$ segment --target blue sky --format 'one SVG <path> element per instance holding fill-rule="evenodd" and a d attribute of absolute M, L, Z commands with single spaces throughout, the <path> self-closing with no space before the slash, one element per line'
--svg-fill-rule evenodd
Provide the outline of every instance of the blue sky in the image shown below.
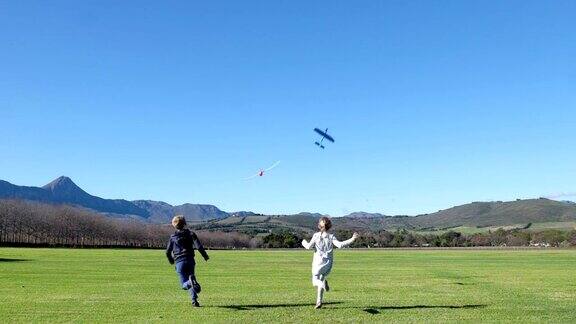
<path fill-rule="evenodd" d="M 5 1 L 0 3 L 0 178 L 21 185 L 42 185 L 65 174 L 90 193 L 106 198 L 153 199 L 173 203 L 211 203 L 227 211 L 248 210 L 264 213 L 320 212 L 337 216 L 356 211 L 415 215 L 478 200 L 507 200 L 576 192 L 576 59 L 576 1 L 427 1 L 402 1 Z M 314 146 L 313 127 L 328 128 L 337 140 L 323 151 Z M 278 160 L 283 162 L 266 176 L 246 182 L 241 180 Z"/>

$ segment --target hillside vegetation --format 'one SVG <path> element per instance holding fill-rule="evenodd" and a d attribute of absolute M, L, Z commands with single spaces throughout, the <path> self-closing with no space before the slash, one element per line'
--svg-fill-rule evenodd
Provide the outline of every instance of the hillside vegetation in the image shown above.
<path fill-rule="evenodd" d="M 491 231 L 489 230 L 520 228 L 533 226 L 540 229 L 555 228 L 574 229 L 569 226 L 576 221 L 576 204 L 569 202 L 561 202 L 542 198 L 507 202 L 476 202 L 459 206 L 429 214 L 416 216 L 386 216 L 378 214 L 356 213 L 352 216 L 338 217 L 333 218 L 334 228 L 357 231 L 404 230 L 419 232 L 427 232 L 457 230 L 469 233 Z M 199 229 L 205 229 L 233 231 L 241 231 L 255 233 L 264 233 L 274 229 L 283 229 L 310 233 L 316 231 L 316 224 L 321 214 L 299 214 L 286 216 L 264 216 L 232 217 L 211 221 L 195 226 Z"/>

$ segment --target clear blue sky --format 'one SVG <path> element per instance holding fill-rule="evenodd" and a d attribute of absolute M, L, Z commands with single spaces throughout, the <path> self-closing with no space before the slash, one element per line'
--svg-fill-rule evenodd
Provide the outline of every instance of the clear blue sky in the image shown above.
<path fill-rule="evenodd" d="M 97 1 L 0 1 L 0 178 L 21 185 L 42 185 L 65 174 L 90 193 L 106 198 L 153 199 L 173 203 L 211 203 L 227 211 L 246 210 L 265 213 L 321 212 L 337 216 L 358 210 L 391 214 L 414 214 L 430 212 L 471 201 L 525 198 L 576 192 L 576 1 L 201 1 Z M 329 127 L 337 142 L 322 151 L 314 146 L 314 127 Z M 280 159 L 282 163 L 267 176 L 249 181 L 241 180 Z"/>

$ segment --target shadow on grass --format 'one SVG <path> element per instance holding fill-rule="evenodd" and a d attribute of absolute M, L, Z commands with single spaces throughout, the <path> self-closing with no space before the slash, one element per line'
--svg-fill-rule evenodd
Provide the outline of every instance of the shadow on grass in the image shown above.
<path fill-rule="evenodd" d="M 0 258 L 0 262 L 20 262 L 31 261 L 27 259 L 16 259 L 4 258 Z"/>
<path fill-rule="evenodd" d="M 389 310 L 396 310 L 419 309 L 435 309 L 439 308 L 448 309 L 468 309 L 483 308 L 488 305 L 475 304 L 470 305 L 421 305 L 399 306 L 383 306 L 363 308 L 364 311 L 370 314 L 378 314 L 382 311 Z"/>
<path fill-rule="evenodd" d="M 476 304 L 471 304 L 469 305 L 420 305 L 398 306 L 385 306 L 361 307 L 335 307 L 338 308 L 351 308 L 362 309 L 363 311 L 373 315 L 380 314 L 381 311 L 392 310 L 426 309 L 468 309 L 483 308 L 488 305 Z M 261 309 L 276 308 L 305 307 L 312 307 L 316 305 L 313 303 L 283 303 L 281 304 L 257 304 L 235 305 L 230 305 L 212 306 L 214 307 L 234 310 L 239 311 L 245 311 Z M 322 305 L 334 305 L 343 304 L 343 302 L 327 302 Z"/>
<path fill-rule="evenodd" d="M 293 303 L 291 304 L 285 303 L 283 304 L 263 304 L 241 305 L 232 305 L 214 306 L 220 308 L 231 309 L 239 311 L 253 310 L 258 309 L 276 308 L 295 307 L 312 307 L 316 305 L 313 303 Z M 343 302 L 327 302 L 322 305 L 331 305 L 340 304 Z"/>

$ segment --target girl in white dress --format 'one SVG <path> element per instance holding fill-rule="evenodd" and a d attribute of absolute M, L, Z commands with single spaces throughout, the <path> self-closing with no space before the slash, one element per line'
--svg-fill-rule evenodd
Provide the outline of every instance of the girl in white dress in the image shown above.
<path fill-rule="evenodd" d="M 313 286 L 317 287 L 317 300 L 315 308 L 317 309 L 322 307 L 323 291 L 329 291 L 329 286 L 326 278 L 332 269 L 333 261 L 333 247 L 341 248 L 350 245 L 358 236 L 357 232 L 353 234 L 352 238 L 342 242 L 338 241 L 334 235 L 328 232 L 332 225 L 331 220 L 327 217 L 321 217 L 318 223 L 319 232 L 315 233 L 310 241 L 303 240 L 302 243 L 303 247 L 307 249 L 315 248 L 315 251 L 312 264 L 312 280 Z"/>

